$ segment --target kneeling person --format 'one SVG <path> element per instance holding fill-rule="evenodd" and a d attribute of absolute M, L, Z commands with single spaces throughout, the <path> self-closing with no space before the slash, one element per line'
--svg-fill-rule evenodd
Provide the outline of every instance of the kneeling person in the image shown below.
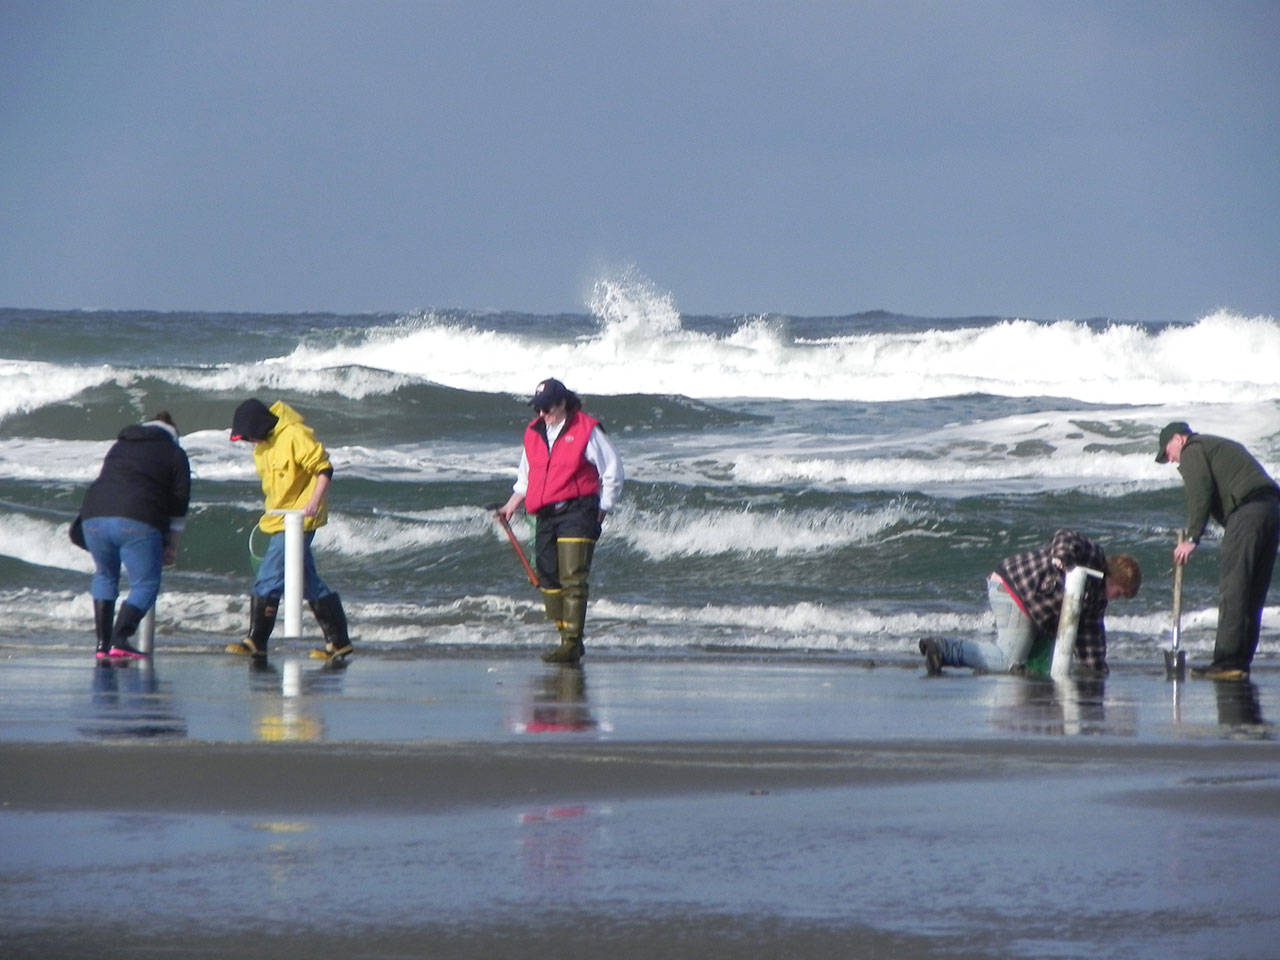
<path fill-rule="evenodd" d="M 1079 565 L 1104 572 L 1103 580 L 1087 577 L 1074 651 L 1078 670 L 1102 677 L 1107 673 L 1104 615 L 1110 599 L 1135 597 L 1141 584 L 1141 570 L 1135 558 L 1125 553 L 1107 558 L 1102 549 L 1083 536 L 1070 530 L 1057 530 L 1048 547 L 1015 555 L 1002 561 L 988 579 L 988 601 L 996 622 L 995 641 L 941 638 L 928 638 L 919 642 L 930 673 L 937 673 L 942 666 L 969 667 L 985 672 L 1021 672 L 1036 642 L 1055 640 L 1064 596 L 1064 574 Z"/>

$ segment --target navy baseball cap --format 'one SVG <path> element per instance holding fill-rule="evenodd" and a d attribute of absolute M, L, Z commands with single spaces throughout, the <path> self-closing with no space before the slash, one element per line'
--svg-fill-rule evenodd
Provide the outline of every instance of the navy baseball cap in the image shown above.
<path fill-rule="evenodd" d="M 535 389 L 534 395 L 528 403 L 536 410 L 545 410 L 549 409 L 559 402 L 568 398 L 569 392 L 562 382 L 552 377 L 539 383 Z"/>

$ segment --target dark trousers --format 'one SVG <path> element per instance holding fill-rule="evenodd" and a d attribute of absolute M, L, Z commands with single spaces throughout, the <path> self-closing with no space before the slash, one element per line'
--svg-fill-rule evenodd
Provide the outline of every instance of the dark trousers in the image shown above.
<path fill-rule="evenodd" d="M 598 497 L 592 496 L 569 500 L 561 509 L 547 508 L 538 512 L 535 539 L 535 559 L 547 618 L 557 626 L 563 642 L 582 643 L 589 589 L 588 578 L 595 543 L 601 532 Z"/>
<path fill-rule="evenodd" d="M 1273 498 L 1242 504 L 1228 517 L 1221 548 L 1219 619 L 1216 637 L 1213 665 L 1228 668 L 1249 669 L 1259 641 L 1261 616 L 1270 584 L 1280 540 L 1280 502 Z"/>
<path fill-rule="evenodd" d="M 551 508 L 545 508 L 537 513 L 535 539 L 535 558 L 537 572 L 543 588 L 557 588 L 561 586 L 557 545 L 560 539 L 580 539 L 597 541 L 602 530 L 599 520 L 599 498 L 592 496 L 578 498 L 567 502 L 566 507 L 558 513 Z"/>

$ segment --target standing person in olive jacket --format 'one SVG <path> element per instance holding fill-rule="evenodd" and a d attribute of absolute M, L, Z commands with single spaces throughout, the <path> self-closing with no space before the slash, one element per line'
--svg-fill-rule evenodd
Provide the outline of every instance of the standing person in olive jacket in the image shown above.
<path fill-rule="evenodd" d="M 1175 462 L 1183 479 L 1187 501 L 1187 527 L 1189 539 L 1174 547 L 1174 563 L 1186 564 L 1195 551 L 1210 516 L 1224 527 L 1220 556 L 1220 584 L 1219 615 L 1213 660 L 1207 667 L 1193 668 L 1192 675 L 1221 680 L 1246 680 L 1259 640 L 1261 619 L 1280 541 L 1280 488 L 1243 445 L 1229 439 L 1193 432 L 1185 421 L 1167 423 L 1160 435 L 1156 462 Z"/>
<path fill-rule="evenodd" d="M 265 511 L 257 525 L 270 539 L 253 587 L 250 602 L 250 626 L 245 640 L 227 646 L 226 651 L 265 659 L 284 586 L 284 518 L 270 510 L 302 510 L 304 517 L 304 594 L 326 639 L 324 648 L 313 651 L 313 656 L 333 661 L 347 657 L 352 651 L 344 608 L 337 593 L 333 592 L 317 573 L 311 546 L 316 530 L 327 522 L 327 492 L 334 472 L 324 448 L 298 412 L 280 400 L 269 409 L 256 398 L 241 402 L 234 412 L 230 440 L 254 443 L 254 460 L 265 497 Z"/>
<path fill-rule="evenodd" d="M 146 655 L 128 643 L 145 615 L 154 606 L 161 585 L 162 565 L 175 562 L 189 504 L 190 472 L 188 457 L 178 442 L 178 433 L 171 415 L 164 410 L 146 422 L 125 427 L 105 457 L 99 474 L 87 491 L 72 531 L 72 540 L 92 553 L 96 569 L 91 583 L 98 659 L 142 658 Z M 130 591 L 117 616 L 115 611 L 122 562 L 128 575 Z"/>
<path fill-rule="evenodd" d="M 624 483 L 623 464 L 600 423 L 581 409 L 581 399 L 556 378 L 540 382 L 530 402 L 537 414 L 524 431 L 523 451 L 511 497 L 498 511 L 508 522 L 522 503 L 536 518 L 536 563 L 547 618 L 556 624 L 561 637 L 559 646 L 543 655 L 542 660 L 553 663 L 576 663 L 584 653 L 583 639 L 590 564 L 606 512 L 611 509 Z"/>

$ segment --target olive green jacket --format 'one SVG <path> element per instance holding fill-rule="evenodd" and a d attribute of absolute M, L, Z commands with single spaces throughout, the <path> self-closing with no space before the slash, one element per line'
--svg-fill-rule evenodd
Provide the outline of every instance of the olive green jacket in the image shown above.
<path fill-rule="evenodd" d="M 1228 516 L 1247 498 L 1267 487 L 1274 487 L 1275 483 L 1251 454 L 1240 443 L 1208 434 L 1191 434 L 1181 452 L 1178 468 L 1184 482 L 1187 501 L 1187 528 L 1190 539 L 1198 543 L 1210 516 L 1225 527 Z"/>

